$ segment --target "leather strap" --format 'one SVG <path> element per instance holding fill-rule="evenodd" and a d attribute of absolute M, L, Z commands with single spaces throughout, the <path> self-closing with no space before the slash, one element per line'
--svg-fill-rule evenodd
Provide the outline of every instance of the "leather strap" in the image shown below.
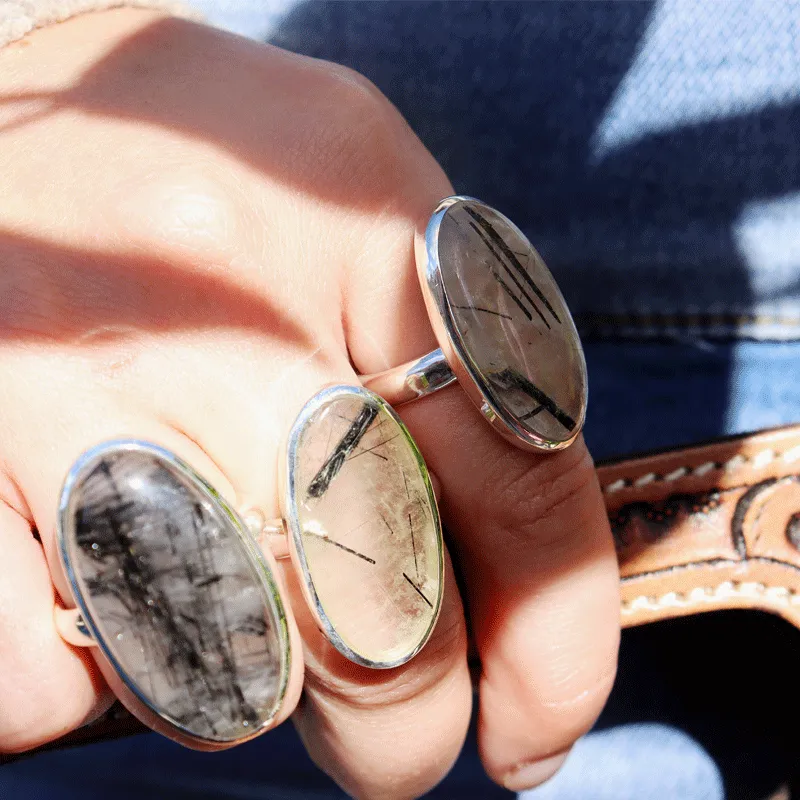
<path fill-rule="evenodd" d="M 622 624 L 627 627 L 658 620 L 726 608 L 750 608 L 777 613 L 800 628 L 800 425 L 601 465 L 597 469 L 617 548 L 621 568 Z M 59 748 L 142 732 L 145 728 L 118 703 L 106 715 L 42 749 Z M 0 763 L 16 758 L 0 754 Z"/>
<path fill-rule="evenodd" d="M 750 608 L 776 613 L 800 628 L 800 426 L 794 426 L 600 466 L 598 472 L 617 547 L 621 570 L 622 622 L 626 626 L 725 608 Z"/>

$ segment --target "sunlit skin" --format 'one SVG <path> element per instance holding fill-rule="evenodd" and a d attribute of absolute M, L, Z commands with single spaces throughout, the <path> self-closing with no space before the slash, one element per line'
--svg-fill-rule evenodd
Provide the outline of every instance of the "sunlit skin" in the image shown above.
<path fill-rule="evenodd" d="M 367 81 L 348 70 L 143 10 L 120 10 L 82 16 L 37 32 L 0 52 L 0 255 L 3 264 L 0 321 L 0 545 L 0 751 L 20 751 L 57 738 L 108 706 L 113 698 L 86 651 L 67 645 L 55 632 L 53 606 L 68 596 L 54 551 L 55 513 L 60 486 L 72 461 L 90 445 L 121 436 L 153 441 L 175 453 L 213 484 L 234 507 L 259 509 L 265 520 L 279 516 L 277 472 L 281 443 L 303 404 L 324 385 L 348 383 L 420 356 L 436 347 L 416 276 L 412 241 L 440 199 L 454 193 L 444 174 L 390 104 Z M 290 568 L 282 573 L 292 632 L 305 640 L 280 718 L 292 716 L 313 759 L 347 791 L 360 798 L 418 797 L 443 777 L 462 747 L 472 703 L 464 609 L 480 662 L 478 742 L 484 766 L 492 778 L 516 790 L 548 779 L 601 711 L 615 674 L 619 622 L 617 562 L 592 463 L 581 438 L 561 454 L 527 455 L 497 436 L 457 384 L 401 410 L 441 488 L 441 509 L 450 544 L 441 614 L 432 639 L 416 659 L 393 671 L 359 669 L 328 645 L 305 609 Z M 461 597 L 452 578 L 451 555 L 464 579 Z M 293 715 L 304 676 L 305 702 Z"/>

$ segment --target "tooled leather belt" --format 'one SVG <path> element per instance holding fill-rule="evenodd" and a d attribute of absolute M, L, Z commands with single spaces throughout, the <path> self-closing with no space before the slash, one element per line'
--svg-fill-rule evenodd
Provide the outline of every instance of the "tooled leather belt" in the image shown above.
<path fill-rule="evenodd" d="M 622 624 L 626 626 L 725 608 L 748 608 L 774 612 L 800 628 L 800 425 L 600 466 L 598 471 L 616 543 L 622 578 Z"/>
<path fill-rule="evenodd" d="M 721 609 L 742 608 L 774 612 L 800 628 L 800 425 L 599 465 L 598 474 L 615 539 L 621 571 L 621 614 L 623 627 Z M 40 749 L 45 750 L 88 743 L 142 732 L 145 728 L 118 703 L 101 718 Z M 0 754 L 0 764 L 19 757 Z"/>

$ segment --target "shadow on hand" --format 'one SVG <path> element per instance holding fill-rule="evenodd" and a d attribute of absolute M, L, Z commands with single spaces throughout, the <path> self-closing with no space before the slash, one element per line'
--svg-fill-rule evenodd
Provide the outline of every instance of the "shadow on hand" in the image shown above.
<path fill-rule="evenodd" d="M 286 311 L 260 294 L 244 288 L 223 273 L 197 270 L 195 263 L 180 263 L 172 256 L 168 262 L 154 255 L 97 251 L 51 244 L 47 241 L 0 230 L 0 261 L 3 265 L 0 282 L 0 341 L 31 340 L 79 342 L 87 334 L 99 334 L 105 342 L 139 333 L 200 329 L 211 327 L 265 332 L 299 348 L 311 346 L 310 334 L 291 319 Z"/>

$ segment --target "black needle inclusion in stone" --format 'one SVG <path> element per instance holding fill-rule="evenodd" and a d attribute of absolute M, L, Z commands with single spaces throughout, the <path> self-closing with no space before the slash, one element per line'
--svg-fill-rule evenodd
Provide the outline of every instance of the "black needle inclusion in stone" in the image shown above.
<path fill-rule="evenodd" d="M 315 498 L 323 496 L 343 466 L 348 456 L 359 443 L 378 414 L 378 407 L 365 403 L 357 416 L 310 483 L 307 490 L 308 495 Z"/>
<path fill-rule="evenodd" d="M 547 410 L 567 431 L 572 431 L 576 426 L 576 421 L 551 398 L 531 382 L 528 378 L 512 368 L 507 368 L 501 371 L 488 374 L 489 380 L 496 386 L 504 390 L 516 389 L 526 394 L 536 401 L 538 406 L 525 416 L 529 418 L 536 415 L 542 410 Z"/>
<path fill-rule="evenodd" d="M 269 608 L 234 527 L 190 479 L 152 453 L 126 451 L 106 454 L 92 470 L 82 475 L 72 490 L 78 498 L 64 533 L 71 542 L 71 564 L 82 585 L 83 596 L 100 627 L 100 633 L 119 664 L 151 706 L 194 736 L 228 742 L 258 728 L 270 715 L 279 690 L 279 642 Z"/>
<path fill-rule="evenodd" d="M 562 322 L 550 303 L 522 265 L 518 258 L 505 241 L 486 218 L 469 205 L 464 205 L 464 211 L 479 224 L 493 243 L 497 245 L 520 276 L 544 305 L 558 324 Z M 548 327 L 550 327 L 529 296 L 514 278 L 515 282 L 531 305 Z M 481 237 L 498 260 L 506 266 L 497 255 L 494 248 L 490 246 L 485 237 Z"/>
<path fill-rule="evenodd" d="M 312 531 L 305 531 L 305 535 L 312 535 L 317 539 L 326 542 L 362 559 L 367 562 L 374 565 L 377 564 L 375 560 L 331 538 L 316 533 Z"/>
<path fill-rule="evenodd" d="M 429 607 L 433 608 L 432 604 L 412 579 L 404 572 L 403 576 L 407 582 L 411 585 L 416 592 L 424 601 Z"/>

